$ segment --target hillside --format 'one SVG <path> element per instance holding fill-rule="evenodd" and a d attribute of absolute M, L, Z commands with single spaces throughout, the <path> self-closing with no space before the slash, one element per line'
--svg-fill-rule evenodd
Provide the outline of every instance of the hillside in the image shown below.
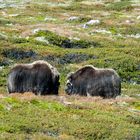
<path fill-rule="evenodd" d="M 65 140 L 80 139 L 104 139 L 109 140 L 140 139 L 140 13 L 140 4 L 139 0 L 104 0 L 100 1 L 94 0 L 38 0 L 0 0 L 0 139 L 60 139 Z M 39 97 L 29 93 L 25 93 L 25 95 L 18 94 L 8 95 L 6 84 L 7 76 L 10 69 L 14 64 L 21 63 L 29 63 L 39 59 L 45 60 L 57 68 L 61 75 L 61 84 L 58 97 L 53 96 Z M 91 64 L 96 67 L 105 68 L 114 68 L 120 76 L 122 81 L 122 96 L 115 99 L 104 99 L 97 97 L 90 97 L 68 96 L 64 93 L 65 80 L 68 73 L 88 64 Z"/>

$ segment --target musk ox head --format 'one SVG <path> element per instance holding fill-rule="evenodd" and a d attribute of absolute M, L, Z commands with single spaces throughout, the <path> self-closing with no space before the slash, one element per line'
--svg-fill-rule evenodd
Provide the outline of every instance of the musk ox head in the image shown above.
<path fill-rule="evenodd" d="M 112 69 L 102 69 L 96 68 L 90 65 L 91 66 L 85 66 L 75 72 L 68 74 L 67 79 L 65 90 L 66 93 L 70 95 L 75 94 L 86 96 L 88 95 L 93 96 L 101 96 L 105 98 L 108 98 L 115 97 L 118 95 L 120 95 L 121 89 L 121 82 L 120 78 L 116 72 Z"/>
<path fill-rule="evenodd" d="M 51 65 L 45 61 L 43 61 L 39 60 L 29 64 L 19 64 L 13 67 L 10 72 L 8 78 L 8 89 L 9 93 L 13 93 L 17 92 L 21 93 L 28 92 L 32 92 L 36 94 L 44 95 L 53 94 L 57 95 L 58 94 L 59 84 L 59 73 L 56 68 Z"/>
<path fill-rule="evenodd" d="M 73 79 L 72 74 L 73 76 L 74 72 L 72 72 L 68 74 L 67 79 L 65 90 L 65 92 L 69 95 L 74 94 L 74 88 L 73 83 Z"/>

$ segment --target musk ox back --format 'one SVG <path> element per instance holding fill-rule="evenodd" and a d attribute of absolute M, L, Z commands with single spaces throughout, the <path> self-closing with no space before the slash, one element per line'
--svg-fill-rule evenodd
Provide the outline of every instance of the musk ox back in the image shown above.
<path fill-rule="evenodd" d="M 53 94 L 57 95 L 58 94 L 59 84 L 59 74 L 56 68 L 55 68 L 48 63 L 44 61 L 36 61 L 30 64 L 20 64 L 13 67 L 10 72 L 8 78 L 8 89 L 9 93 L 13 93 L 17 92 L 21 93 L 28 92 L 33 92 L 33 93 L 42 95 Z"/>
<path fill-rule="evenodd" d="M 82 68 L 73 73 L 70 73 L 67 78 L 66 88 L 65 89 L 66 93 L 70 95 L 72 94 L 76 94 L 86 96 L 90 95 L 91 96 L 101 96 L 104 98 L 108 98 L 115 97 L 118 95 L 120 95 L 121 89 L 121 82 L 120 78 L 116 72 L 112 69 L 99 69 L 92 66 L 86 66 Z"/>

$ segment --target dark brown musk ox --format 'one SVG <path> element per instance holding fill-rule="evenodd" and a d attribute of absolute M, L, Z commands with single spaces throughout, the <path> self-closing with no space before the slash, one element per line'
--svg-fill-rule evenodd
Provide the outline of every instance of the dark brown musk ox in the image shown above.
<path fill-rule="evenodd" d="M 45 61 L 41 60 L 39 60 L 29 64 L 18 64 L 13 67 L 10 72 L 8 78 L 7 84 L 9 93 L 13 93 L 18 92 L 18 93 L 31 92 L 35 93 L 37 95 L 48 95 L 52 94 L 54 95 L 58 95 L 59 83 L 59 73 L 56 68 L 51 65 Z"/>
<path fill-rule="evenodd" d="M 90 65 L 89 66 L 85 66 L 81 68 L 75 72 L 68 74 L 67 79 L 65 90 L 66 93 L 70 95 L 74 94 L 78 95 L 87 96 L 100 96 L 104 98 L 114 98 L 119 95 L 121 94 L 121 80 L 117 73 L 112 69 L 101 69 L 94 67 Z"/>

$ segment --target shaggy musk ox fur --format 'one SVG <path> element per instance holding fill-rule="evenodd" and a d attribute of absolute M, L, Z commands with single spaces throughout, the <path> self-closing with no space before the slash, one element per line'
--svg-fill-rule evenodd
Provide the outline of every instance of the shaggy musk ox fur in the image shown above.
<path fill-rule="evenodd" d="M 21 93 L 28 92 L 32 92 L 38 95 L 45 95 L 52 94 L 56 95 L 58 94 L 59 84 L 59 74 L 56 68 L 55 68 L 48 63 L 44 61 L 36 61 L 30 64 L 20 64 L 13 67 L 10 72 L 8 78 L 8 89 L 9 93 L 13 93 L 17 92 Z"/>
<path fill-rule="evenodd" d="M 65 89 L 66 93 L 70 95 L 72 94 L 76 94 L 86 96 L 90 95 L 91 96 L 101 96 L 104 98 L 108 98 L 115 97 L 118 95 L 120 95 L 121 89 L 121 82 L 120 78 L 116 72 L 112 69 L 99 69 L 92 66 L 86 66 L 80 69 L 75 72 L 69 74 L 67 78 L 66 88 Z"/>

